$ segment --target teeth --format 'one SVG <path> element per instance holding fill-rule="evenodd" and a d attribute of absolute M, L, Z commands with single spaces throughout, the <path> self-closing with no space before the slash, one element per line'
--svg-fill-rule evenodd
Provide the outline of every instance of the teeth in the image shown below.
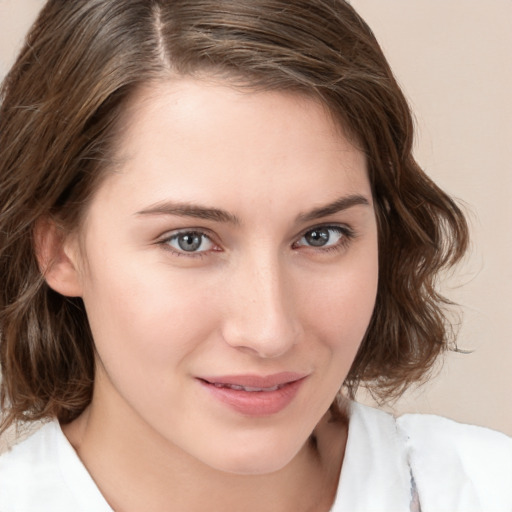
<path fill-rule="evenodd" d="M 228 388 L 234 390 L 249 392 L 268 392 L 275 391 L 282 388 L 284 384 L 277 385 L 269 388 L 247 387 L 239 385 L 233 384 L 213 383 L 214 386 L 218 388 Z"/>
<path fill-rule="evenodd" d="M 244 391 L 250 392 L 267 391 L 274 391 L 280 388 L 279 387 L 277 384 L 276 386 L 269 388 L 263 388 L 247 387 L 243 387 Z"/>

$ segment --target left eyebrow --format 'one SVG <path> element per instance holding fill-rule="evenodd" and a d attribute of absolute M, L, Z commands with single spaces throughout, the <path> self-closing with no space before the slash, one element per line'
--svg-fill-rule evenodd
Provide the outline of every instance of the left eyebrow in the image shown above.
<path fill-rule="evenodd" d="M 308 212 L 302 213 L 298 215 L 297 220 L 299 222 L 308 222 L 340 212 L 358 205 L 370 206 L 370 203 L 368 199 L 362 195 L 354 195 L 344 196 L 326 205 L 314 209 Z"/>
<path fill-rule="evenodd" d="M 236 225 L 240 224 L 239 219 L 234 215 L 226 211 L 221 209 L 198 205 L 187 203 L 179 203 L 171 201 L 164 201 L 151 206 L 143 210 L 136 212 L 136 215 L 171 215 L 183 217 L 189 217 L 225 223 L 231 223 Z"/>

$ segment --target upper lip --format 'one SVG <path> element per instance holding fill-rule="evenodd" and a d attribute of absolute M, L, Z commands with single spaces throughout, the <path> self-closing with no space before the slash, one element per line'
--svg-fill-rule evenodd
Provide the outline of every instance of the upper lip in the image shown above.
<path fill-rule="evenodd" d="M 215 376 L 207 376 L 199 377 L 199 379 L 205 381 L 210 384 L 235 385 L 246 387 L 264 389 L 282 385 L 297 381 L 307 376 L 306 374 L 294 372 L 283 372 L 264 376 L 254 374 Z"/>

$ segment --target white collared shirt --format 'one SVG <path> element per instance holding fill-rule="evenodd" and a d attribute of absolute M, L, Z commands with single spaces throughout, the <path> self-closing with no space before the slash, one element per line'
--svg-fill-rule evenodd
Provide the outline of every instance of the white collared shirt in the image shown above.
<path fill-rule="evenodd" d="M 333 512 L 512 512 L 512 439 L 500 433 L 484 428 L 461 424 L 436 416 L 415 414 L 402 416 L 396 420 L 389 414 L 353 402 L 351 409 L 347 445 Z M 0 456 L 0 512 L 113 512 L 62 431 L 57 420 L 46 424 L 34 434 Z"/>

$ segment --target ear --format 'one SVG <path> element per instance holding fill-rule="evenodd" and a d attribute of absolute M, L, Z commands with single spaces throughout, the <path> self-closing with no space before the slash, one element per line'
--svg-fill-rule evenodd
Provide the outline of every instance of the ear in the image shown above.
<path fill-rule="evenodd" d="M 36 256 L 40 270 L 49 286 L 55 291 L 65 296 L 74 297 L 78 297 L 82 295 L 82 289 L 78 263 L 78 254 L 76 241 L 69 236 L 65 236 L 64 232 L 51 220 L 46 218 L 37 220 L 34 230 L 34 239 Z"/>

